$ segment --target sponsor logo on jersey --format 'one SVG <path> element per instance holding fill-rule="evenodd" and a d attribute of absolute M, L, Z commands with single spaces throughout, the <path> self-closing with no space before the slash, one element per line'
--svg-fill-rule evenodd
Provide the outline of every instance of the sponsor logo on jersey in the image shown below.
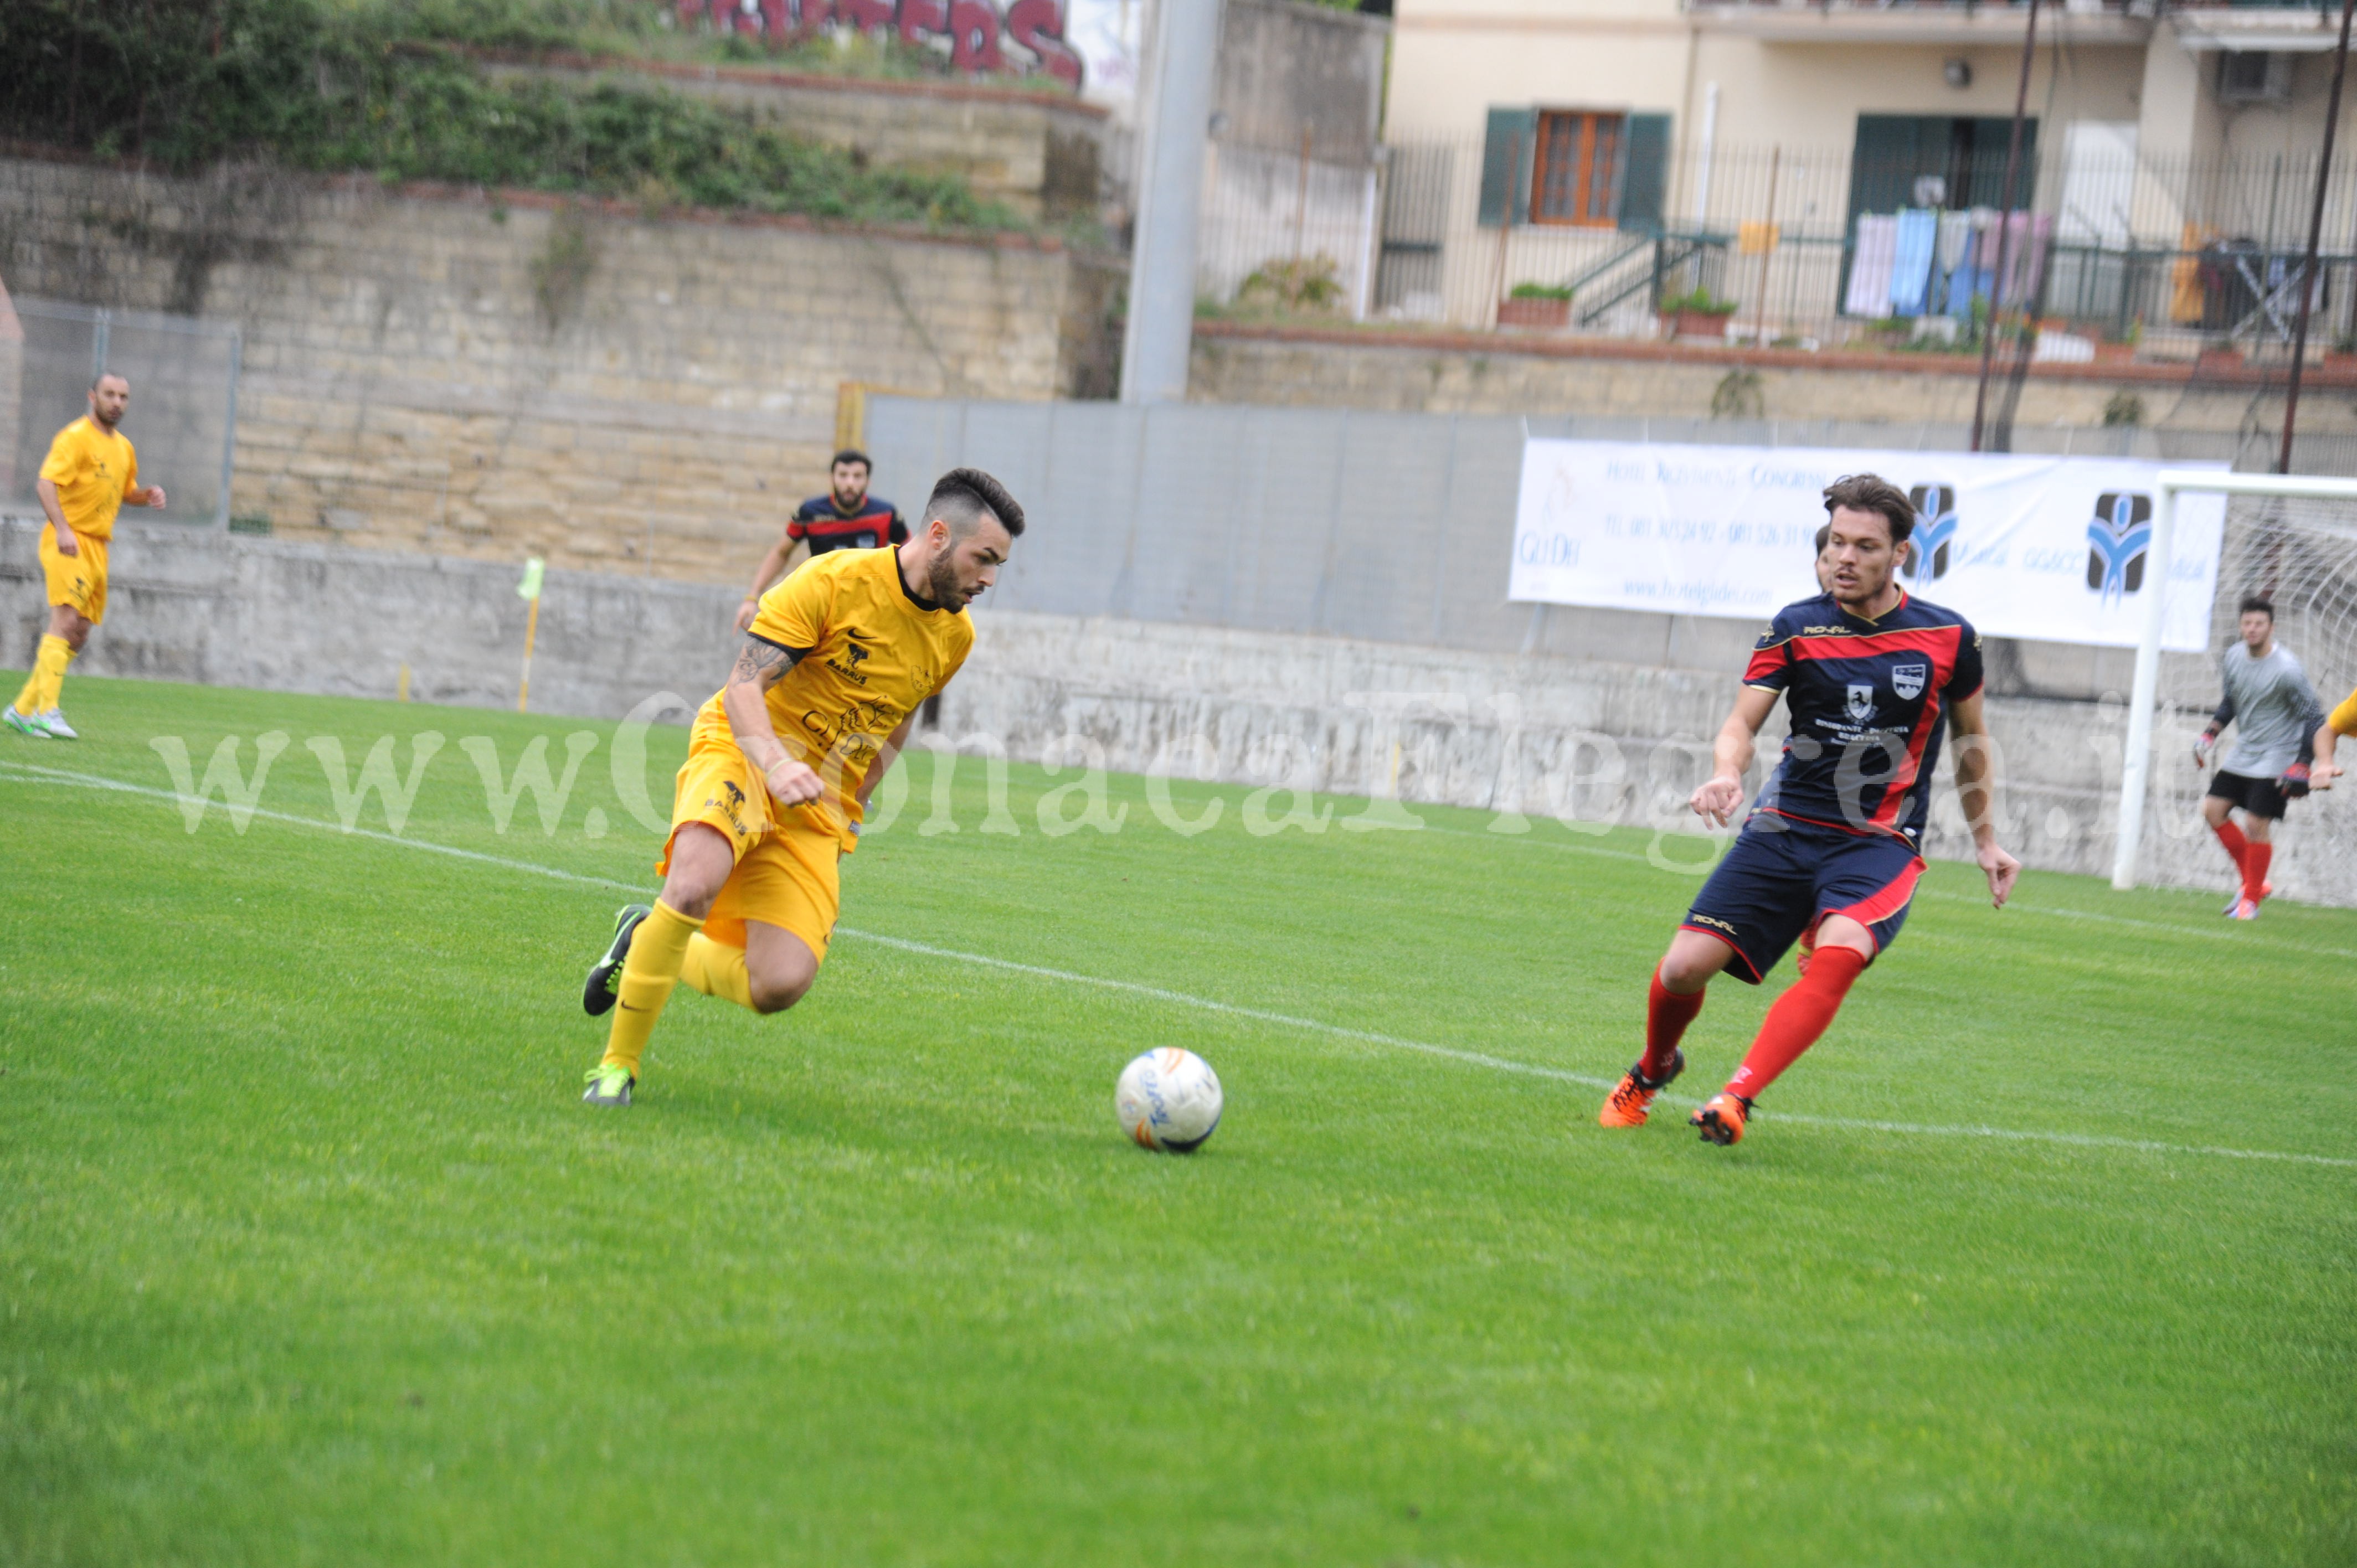
<path fill-rule="evenodd" d="M 2105 492 L 2097 498 L 2094 515 L 2088 527 L 2087 588 L 2104 601 L 2115 602 L 2141 589 L 2151 534 L 2152 497 L 2136 492 Z"/>
<path fill-rule="evenodd" d="M 847 641 L 846 651 L 842 658 L 830 657 L 824 661 L 829 668 L 847 680 L 864 687 L 868 683 L 868 676 L 858 671 L 857 666 L 871 658 L 871 650 L 858 641 L 864 634 L 853 628 L 845 632 Z"/>
<path fill-rule="evenodd" d="M 1930 667 L 1923 662 L 1894 666 L 1891 671 L 1892 687 L 1901 700 L 1912 701 L 1921 695 L 1927 682 Z"/>
<path fill-rule="evenodd" d="M 1956 489 L 1950 485 L 1931 484 L 1913 487 L 1909 495 L 1916 514 L 1916 523 L 1911 538 L 1912 548 L 1904 570 L 1907 576 L 1918 582 L 1944 577 L 1952 564 L 1959 524 Z"/>
<path fill-rule="evenodd" d="M 1874 688 L 1871 683 L 1847 683 L 1846 711 L 1849 717 L 1855 722 L 1861 725 L 1870 722 L 1875 716 Z"/>

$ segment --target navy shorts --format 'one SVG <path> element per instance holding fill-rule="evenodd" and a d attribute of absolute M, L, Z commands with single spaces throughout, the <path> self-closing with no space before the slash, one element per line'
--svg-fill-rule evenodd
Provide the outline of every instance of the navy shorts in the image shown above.
<path fill-rule="evenodd" d="M 1878 953 L 1896 939 L 1925 864 L 1910 843 L 1889 832 L 1859 833 L 1769 812 L 1755 812 L 1705 885 L 1681 927 L 1717 938 L 1735 950 L 1728 972 L 1749 983 L 1759 983 L 1797 940 L 1807 952 L 1824 917 L 1839 913 L 1868 929 Z"/>

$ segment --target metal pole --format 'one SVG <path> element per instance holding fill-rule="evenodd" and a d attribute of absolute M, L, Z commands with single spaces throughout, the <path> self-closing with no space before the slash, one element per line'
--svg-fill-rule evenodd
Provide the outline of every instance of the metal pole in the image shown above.
<path fill-rule="evenodd" d="M 1769 324 L 1770 279 L 1773 256 L 1780 238 L 1777 228 L 1776 207 L 1781 167 L 1781 143 L 1771 152 L 1771 170 L 1768 188 L 1765 244 L 1761 256 L 1759 297 L 1758 344 L 1765 348 L 1770 340 Z"/>
<path fill-rule="evenodd" d="M 239 381 L 242 371 L 242 330 L 233 328 L 229 338 L 225 422 L 219 496 L 215 526 L 226 532 L 231 519 Z"/>
<path fill-rule="evenodd" d="M 1204 159 L 1211 112 L 1221 6 L 1217 0 L 1167 0 L 1157 6 L 1149 68 L 1152 98 L 1140 174 L 1121 380 L 1121 401 L 1132 404 L 1185 400 L 1192 332 Z"/>
<path fill-rule="evenodd" d="M 2312 211 L 2300 281 L 2300 294 L 2277 472 L 2287 476 L 2291 471 L 2293 443 L 2312 302 L 2316 289 L 2321 229 L 2349 49 L 2352 15 L 2357 15 L 2357 0 L 2344 0 L 2344 4 Z"/>
<path fill-rule="evenodd" d="M 1999 226 L 1999 243 L 1976 394 L 1970 450 L 1976 453 L 1982 450 L 1986 395 L 1992 367 L 2000 302 L 2005 295 L 2008 264 L 2011 221 L 2025 120 L 2028 91 L 2033 66 L 2039 0 L 2030 0 L 2011 132 Z"/>

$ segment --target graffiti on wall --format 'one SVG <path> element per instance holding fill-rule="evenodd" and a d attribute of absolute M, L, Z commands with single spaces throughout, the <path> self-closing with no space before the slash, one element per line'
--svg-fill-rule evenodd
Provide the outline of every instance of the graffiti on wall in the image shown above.
<path fill-rule="evenodd" d="M 777 49 L 824 27 L 845 27 L 866 33 L 893 34 L 912 46 L 933 47 L 946 39 L 952 66 L 968 73 L 1044 74 L 1077 89 L 1083 83 L 1082 57 L 1066 41 L 1064 11 L 1060 0 L 1006 0 L 1003 9 L 992 0 L 673 0 L 680 24 L 744 36 Z"/>

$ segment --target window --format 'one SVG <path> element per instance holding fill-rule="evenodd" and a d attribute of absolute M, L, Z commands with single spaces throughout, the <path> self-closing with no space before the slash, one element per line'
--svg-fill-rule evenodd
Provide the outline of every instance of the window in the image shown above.
<path fill-rule="evenodd" d="M 1533 223 L 1608 227 L 1616 224 L 1626 135 L 1626 119 L 1622 114 L 1577 112 L 1544 112 L 1539 113 L 1530 212 Z"/>
<path fill-rule="evenodd" d="M 1488 110 L 1477 219 L 1483 228 L 1535 223 L 1620 228 L 1623 231 L 1661 234 L 1672 125 L 1668 114 L 1544 111 L 1496 105 Z"/>

